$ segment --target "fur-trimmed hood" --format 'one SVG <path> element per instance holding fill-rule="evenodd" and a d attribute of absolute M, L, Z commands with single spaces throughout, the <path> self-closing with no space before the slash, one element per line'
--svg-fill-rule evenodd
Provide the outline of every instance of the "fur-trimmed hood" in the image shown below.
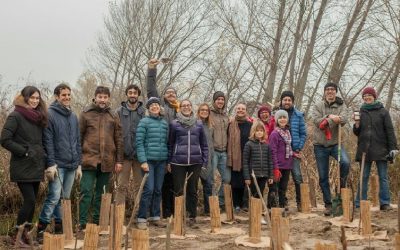
<path fill-rule="evenodd" d="M 13 104 L 14 106 L 18 106 L 28 108 L 29 106 L 25 101 L 23 96 L 20 94 L 18 94 L 14 99 Z"/>

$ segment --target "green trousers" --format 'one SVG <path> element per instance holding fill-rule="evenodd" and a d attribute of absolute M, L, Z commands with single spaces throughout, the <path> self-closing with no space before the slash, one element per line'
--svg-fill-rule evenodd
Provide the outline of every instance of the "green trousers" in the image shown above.
<path fill-rule="evenodd" d="M 103 189 L 108 190 L 109 177 L 111 173 L 107 172 L 107 173 L 101 171 L 100 164 L 96 170 L 82 170 L 83 174 L 80 183 L 80 187 L 81 195 L 82 199 L 79 205 L 80 218 L 80 225 L 86 225 L 89 211 L 91 208 L 93 223 L 98 224 L 99 222 L 99 217 L 101 202 L 101 196 L 103 193 Z M 92 198 L 94 193 L 94 199 Z"/>

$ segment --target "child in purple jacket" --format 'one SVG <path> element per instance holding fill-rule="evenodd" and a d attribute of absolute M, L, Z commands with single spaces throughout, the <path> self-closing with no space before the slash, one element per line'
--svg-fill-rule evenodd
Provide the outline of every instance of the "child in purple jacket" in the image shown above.
<path fill-rule="evenodd" d="M 269 142 L 274 168 L 273 167 L 274 181 L 277 184 L 273 186 L 270 192 L 278 193 L 279 201 L 279 207 L 283 208 L 285 207 L 286 195 L 287 188 L 292 165 L 293 152 L 291 146 L 291 135 L 289 129 L 288 120 L 288 113 L 284 110 L 278 110 L 275 115 L 276 126 L 274 130 L 270 135 Z M 278 204 L 273 204 L 274 206 L 278 205 Z"/>

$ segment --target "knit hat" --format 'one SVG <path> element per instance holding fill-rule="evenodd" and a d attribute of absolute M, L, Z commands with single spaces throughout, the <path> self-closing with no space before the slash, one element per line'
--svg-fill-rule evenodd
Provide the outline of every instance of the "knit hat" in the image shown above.
<path fill-rule="evenodd" d="M 367 94 L 369 94 L 373 96 L 375 100 L 376 98 L 377 100 L 377 94 L 374 88 L 372 87 L 366 87 L 362 92 L 362 96 L 363 96 Z"/>
<path fill-rule="evenodd" d="M 293 103 L 294 101 L 294 95 L 292 91 L 288 90 L 286 91 L 284 91 L 282 92 L 280 100 L 282 101 L 282 99 L 286 97 L 290 97 Z"/>
<path fill-rule="evenodd" d="M 169 86 L 165 88 L 163 92 L 163 95 L 165 95 L 165 94 L 168 90 L 172 90 L 176 93 L 174 94 L 177 94 L 177 90 L 173 87 L 171 86 Z"/>
<path fill-rule="evenodd" d="M 217 98 L 218 99 L 219 97 L 223 97 L 225 100 L 225 96 L 223 92 L 221 91 L 216 91 L 213 96 L 213 102 L 215 102 Z"/>
<path fill-rule="evenodd" d="M 338 89 L 338 88 L 337 84 L 330 82 L 328 82 L 324 87 L 324 92 L 327 88 L 331 87 L 335 88 L 336 93 Z"/>
<path fill-rule="evenodd" d="M 260 118 L 260 117 L 263 112 L 268 112 L 271 116 L 271 110 L 268 106 L 264 105 L 263 105 L 259 108 L 258 113 L 258 118 Z"/>
<path fill-rule="evenodd" d="M 150 97 L 147 102 L 146 104 L 146 108 L 149 109 L 150 105 L 154 103 L 156 103 L 160 105 L 160 99 L 156 97 Z"/>
<path fill-rule="evenodd" d="M 278 123 L 279 118 L 284 116 L 285 117 L 288 119 L 288 114 L 285 110 L 281 109 L 277 111 L 274 116 L 275 118 L 276 125 L 279 126 Z"/>

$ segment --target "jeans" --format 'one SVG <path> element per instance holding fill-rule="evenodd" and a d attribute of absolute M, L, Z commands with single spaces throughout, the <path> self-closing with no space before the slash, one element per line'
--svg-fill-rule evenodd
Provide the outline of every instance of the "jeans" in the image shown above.
<path fill-rule="evenodd" d="M 198 182 L 201 170 L 201 165 L 187 165 L 189 166 L 173 165 L 171 164 L 173 180 L 174 180 L 174 186 L 175 196 L 179 196 L 183 195 L 183 191 L 186 174 L 189 176 L 192 172 L 193 173 L 191 177 L 187 180 L 186 199 L 186 209 L 189 215 L 189 218 L 196 218 L 197 214 L 197 205 L 198 199 L 197 192 Z"/>
<path fill-rule="evenodd" d="M 116 199 L 117 204 L 124 204 L 126 199 L 126 196 L 129 195 L 128 188 L 131 172 L 133 173 L 133 189 L 132 191 L 133 195 L 133 199 L 137 199 L 136 198 L 142 179 L 142 173 L 141 169 L 140 164 L 136 159 L 130 160 L 125 159 L 123 165 L 122 171 L 119 173 L 118 178 L 118 184 L 119 184 L 117 188 Z"/>
<path fill-rule="evenodd" d="M 316 159 L 317 166 L 319 175 L 319 184 L 321 188 L 323 195 L 323 199 L 326 206 L 332 204 L 331 199 L 331 195 L 329 181 L 329 158 L 331 155 L 334 159 L 338 160 L 338 144 L 330 147 L 325 147 L 318 145 L 314 145 L 314 152 Z M 346 182 L 350 167 L 350 161 L 348 156 L 342 145 L 341 151 L 340 170 L 340 187 L 346 187 Z"/>
<path fill-rule="evenodd" d="M 380 205 L 389 205 L 390 203 L 389 181 L 388 178 L 388 168 L 387 161 L 376 161 L 377 170 L 379 178 L 379 195 Z M 368 184 L 369 178 L 372 162 L 365 162 L 363 174 L 362 187 L 362 200 L 367 200 L 368 188 Z M 356 198 L 355 202 L 357 208 L 360 204 L 360 188 L 358 184 L 358 189 Z"/>
<path fill-rule="evenodd" d="M 301 200 L 301 195 L 300 186 L 303 182 L 302 176 L 300 162 L 301 164 L 301 159 L 299 159 L 295 157 L 293 157 L 293 167 L 291 171 L 292 177 L 293 180 L 295 185 L 296 199 L 296 203 L 299 204 L 300 204 Z"/>
<path fill-rule="evenodd" d="M 156 220 L 160 220 L 160 216 L 161 212 L 160 210 L 161 200 L 161 193 L 164 179 L 165 171 L 166 161 L 147 161 L 149 169 L 149 174 L 146 182 L 143 188 L 143 191 L 139 206 L 138 217 L 138 222 L 146 222 L 147 212 L 150 206 L 150 216 L 149 220 L 155 221 Z M 145 171 L 142 171 L 144 176 Z"/>
<path fill-rule="evenodd" d="M 35 209 L 40 182 L 17 182 L 18 187 L 23 197 L 23 204 L 21 208 L 18 213 L 17 220 L 17 225 L 21 225 L 25 222 L 31 223 L 32 221 Z"/>
<path fill-rule="evenodd" d="M 79 205 L 80 215 L 80 225 L 86 225 L 88 213 L 92 204 L 92 198 L 93 199 L 93 206 L 92 218 L 94 224 L 99 224 L 99 216 L 101 201 L 101 196 L 103 193 L 103 189 L 108 189 L 108 184 L 109 180 L 110 172 L 103 172 L 102 173 L 100 163 L 95 170 L 83 170 L 82 178 L 80 182 L 80 187 L 82 200 L 81 200 Z M 93 193 L 94 195 L 94 200 L 93 197 Z"/>
<path fill-rule="evenodd" d="M 53 216 L 56 223 L 61 223 L 62 221 L 61 198 L 66 199 L 70 199 L 71 190 L 74 182 L 75 174 L 75 169 L 58 168 L 58 176 L 55 176 L 54 181 L 50 181 L 48 187 L 48 193 L 44 202 L 42 210 L 39 217 L 39 222 L 43 224 L 50 224 Z"/>
<path fill-rule="evenodd" d="M 219 205 L 222 206 L 224 205 L 224 193 L 223 184 L 230 184 L 231 180 L 231 170 L 230 168 L 226 166 L 227 158 L 227 153 L 225 152 L 214 151 L 214 154 L 212 160 L 212 166 L 215 171 L 216 168 L 219 172 L 221 176 L 222 180 L 221 186 L 219 192 Z"/>
<path fill-rule="evenodd" d="M 208 214 L 209 212 L 209 197 L 213 195 L 214 174 L 213 168 L 210 166 L 209 166 L 206 171 L 205 178 L 200 178 L 203 188 L 204 209 L 204 213 Z"/>

